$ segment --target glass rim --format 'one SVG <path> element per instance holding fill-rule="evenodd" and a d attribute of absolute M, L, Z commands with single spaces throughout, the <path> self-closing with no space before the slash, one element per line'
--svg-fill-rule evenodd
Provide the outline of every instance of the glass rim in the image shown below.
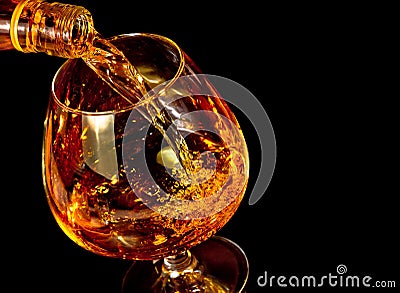
<path fill-rule="evenodd" d="M 80 114 L 96 116 L 107 115 L 129 111 L 142 106 L 148 103 L 156 97 L 155 94 L 149 97 L 146 93 L 146 98 L 130 106 L 116 110 L 111 110 L 94 112 L 77 109 L 67 106 L 65 103 L 61 102 L 55 91 L 55 86 L 56 80 L 62 70 L 68 63 L 76 61 L 76 59 L 69 59 L 64 62 L 61 65 L 57 70 L 54 75 L 51 82 L 51 95 L 56 104 L 65 111 L 73 113 Z M 178 79 L 182 72 L 185 65 L 185 57 L 183 51 L 179 45 L 171 39 L 165 36 L 157 34 L 151 33 L 126 33 L 113 36 L 106 38 L 106 40 L 114 40 L 133 37 L 148 37 L 152 39 L 157 39 L 169 44 L 176 49 L 179 57 L 179 64 L 178 68 L 176 72 L 172 78 L 162 83 L 165 84 L 164 88 L 167 89 Z"/>

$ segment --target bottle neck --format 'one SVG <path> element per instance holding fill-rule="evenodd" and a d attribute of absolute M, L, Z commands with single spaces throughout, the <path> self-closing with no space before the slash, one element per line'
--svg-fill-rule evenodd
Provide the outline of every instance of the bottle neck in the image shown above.
<path fill-rule="evenodd" d="M 79 6 L 55 2 L 51 3 L 41 0 L 26 0 L 20 2 L 15 8 L 9 22 L 3 18 L 0 22 L 0 32 L 4 32 L 8 27 L 12 47 L 24 53 L 32 53 L 43 52 L 50 55 L 67 58 L 79 58 L 85 54 L 92 42 L 95 35 L 92 18 L 90 12 L 84 8 Z"/>
<path fill-rule="evenodd" d="M 0 14 L 0 51 L 3 50 L 8 50 L 15 49 L 13 45 L 12 44 L 10 36 L 10 20 L 6 15 Z"/>

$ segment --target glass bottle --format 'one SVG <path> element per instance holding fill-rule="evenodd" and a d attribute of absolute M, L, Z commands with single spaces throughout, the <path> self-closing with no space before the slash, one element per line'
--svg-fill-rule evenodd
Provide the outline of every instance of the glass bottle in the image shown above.
<path fill-rule="evenodd" d="M 90 12 L 83 7 L 75 5 L 39 0 L 0 0 L 0 50 L 8 50 L 15 49 L 27 53 L 34 53 L 43 52 L 50 55 L 67 58 L 78 58 L 85 54 L 93 40 L 96 34 L 93 26 L 93 20 Z"/>

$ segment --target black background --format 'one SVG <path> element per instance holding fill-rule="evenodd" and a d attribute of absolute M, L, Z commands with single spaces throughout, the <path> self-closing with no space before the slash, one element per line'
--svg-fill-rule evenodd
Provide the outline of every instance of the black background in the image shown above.
<path fill-rule="evenodd" d="M 396 140 L 398 133 L 398 108 L 394 105 L 398 97 L 398 79 L 394 79 L 398 72 L 393 53 L 395 37 L 391 35 L 392 21 L 389 7 L 380 10 L 375 7 L 308 7 L 285 4 L 281 7 L 245 5 L 216 8 L 215 3 L 193 2 L 189 6 L 176 3 L 137 3 L 123 0 L 103 2 L 93 1 L 68 1 L 83 6 L 92 12 L 96 28 L 106 37 L 124 33 L 141 32 L 157 33 L 171 38 L 187 52 L 205 73 L 226 77 L 248 88 L 262 103 L 274 128 L 277 148 L 277 157 L 274 175 L 264 197 L 254 205 L 248 205 L 248 198 L 258 174 L 261 151 L 255 130 L 241 113 L 237 114 L 250 147 L 251 175 L 248 191 L 237 213 L 218 234 L 236 242 L 246 252 L 250 265 L 248 293 L 284 290 L 277 286 L 260 288 L 256 279 L 267 271 L 269 275 L 299 276 L 336 274 L 336 266 L 345 264 L 349 275 L 369 275 L 375 280 L 396 280 L 399 287 L 398 250 L 399 215 L 398 210 L 398 172 Z M 41 179 L 41 144 L 43 123 L 52 77 L 64 60 L 40 54 L 25 54 L 15 51 L 2 51 L 0 55 L 1 80 L 2 170 L 3 191 L 1 196 L 2 236 L 3 267 L 15 293 L 26 287 L 39 292 L 119 292 L 122 278 L 132 262 L 101 257 L 84 250 L 68 239 L 58 227 L 47 205 Z"/>

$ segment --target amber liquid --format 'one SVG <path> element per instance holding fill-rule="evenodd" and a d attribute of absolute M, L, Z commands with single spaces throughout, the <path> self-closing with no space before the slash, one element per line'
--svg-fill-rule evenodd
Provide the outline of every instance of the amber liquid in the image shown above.
<path fill-rule="evenodd" d="M 85 146 L 88 134 L 95 132 L 95 126 L 84 122 L 81 114 L 64 112 L 57 103 L 51 100 L 49 105 L 44 136 L 44 177 L 48 199 L 52 212 L 61 228 L 74 242 L 88 250 L 103 256 L 131 259 L 154 259 L 173 254 L 202 242 L 224 226 L 236 211 L 243 196 L 247 182 L 248 161 L 241 137 L 231 138 L 232 142 L 228 147 L 222 138 L 230 134 L 223 129 L 217 135 L 206 131 L 187 132 L 183 137 L 167 139 L 172 144 L 179 142 L 180 151 L 187 153 L 178 157 L 189 158 L 190 163 L 166 167 L 160 160 L 162 142 L 165 137 L 163 129 L 169 127 L 155 122 L 141 139 L 123 140 L 131 134 L 125 131 L 127 123 L 131 131 L 139 131 L 149 124 L 149 117 L 141 112 L 132 120 L 131 111 L 119 111 L 112 115 L 113 151 L 116 160 L 110 163 L 115 167 L 100 173 L 93 165 L 105 160 L 102 156 L 89 165 L 91 153 Z M 135 105 L 140 99 L 143 92 L 147 90 L 146 85 L 134 67 L 127 63 L 125 57 L 106 48 L 114 48 L 104 40 L 100 40 L 100 49 L 96 51 L 96 58 L 85 60 L 108 85 L 114 85 L 114 90 L 129 104 Z M 234 117 L 228 106 L 217 97 L 197 96 L 183 98 L 176 102 L 176 109 L 199 109 Z M 79 85 L 72 80 L 63 85 L 68 105 L 73 108 L 82 107 L 82 102 L 73 93 Z M 108 100 L 93 93 L 89 105 L 100 105 L 99 110 L 113 108 L 118 98 L 111 94 Z M 145 156 L 150 175 L 143 171 L 144 166 L 134 164 L 137 158 Z M 129 151 L 128 165 L 123 159 L 123 146 Z M 219 120 L 212 115 L 206 118 L 209 123 L 219 124 Z M 110 90 L 102 85 L 93 85 L 100 92 Z M 160 113 L 157 121 L 170 121 Z M 137 195 L 137 191 L 146 194 L 146 198 Z M 172 150 L 177 146 L 169 145 Z M 184 212 L 185 218 L 179 217 Z M 91 86 L 89 78 L 86 83 Z"/>
<path fill-rule="evenodd" d="M 127 101 L 133 105 L 142 100 L 146 94 L 148 89 L 142 77 L 131 63 L 119 49 L 109 41 L 96 32 L 93 44 L 86 55 L 82 58 L 88 66 L 106 82 L 109 86 L 123 97 Z"/>

